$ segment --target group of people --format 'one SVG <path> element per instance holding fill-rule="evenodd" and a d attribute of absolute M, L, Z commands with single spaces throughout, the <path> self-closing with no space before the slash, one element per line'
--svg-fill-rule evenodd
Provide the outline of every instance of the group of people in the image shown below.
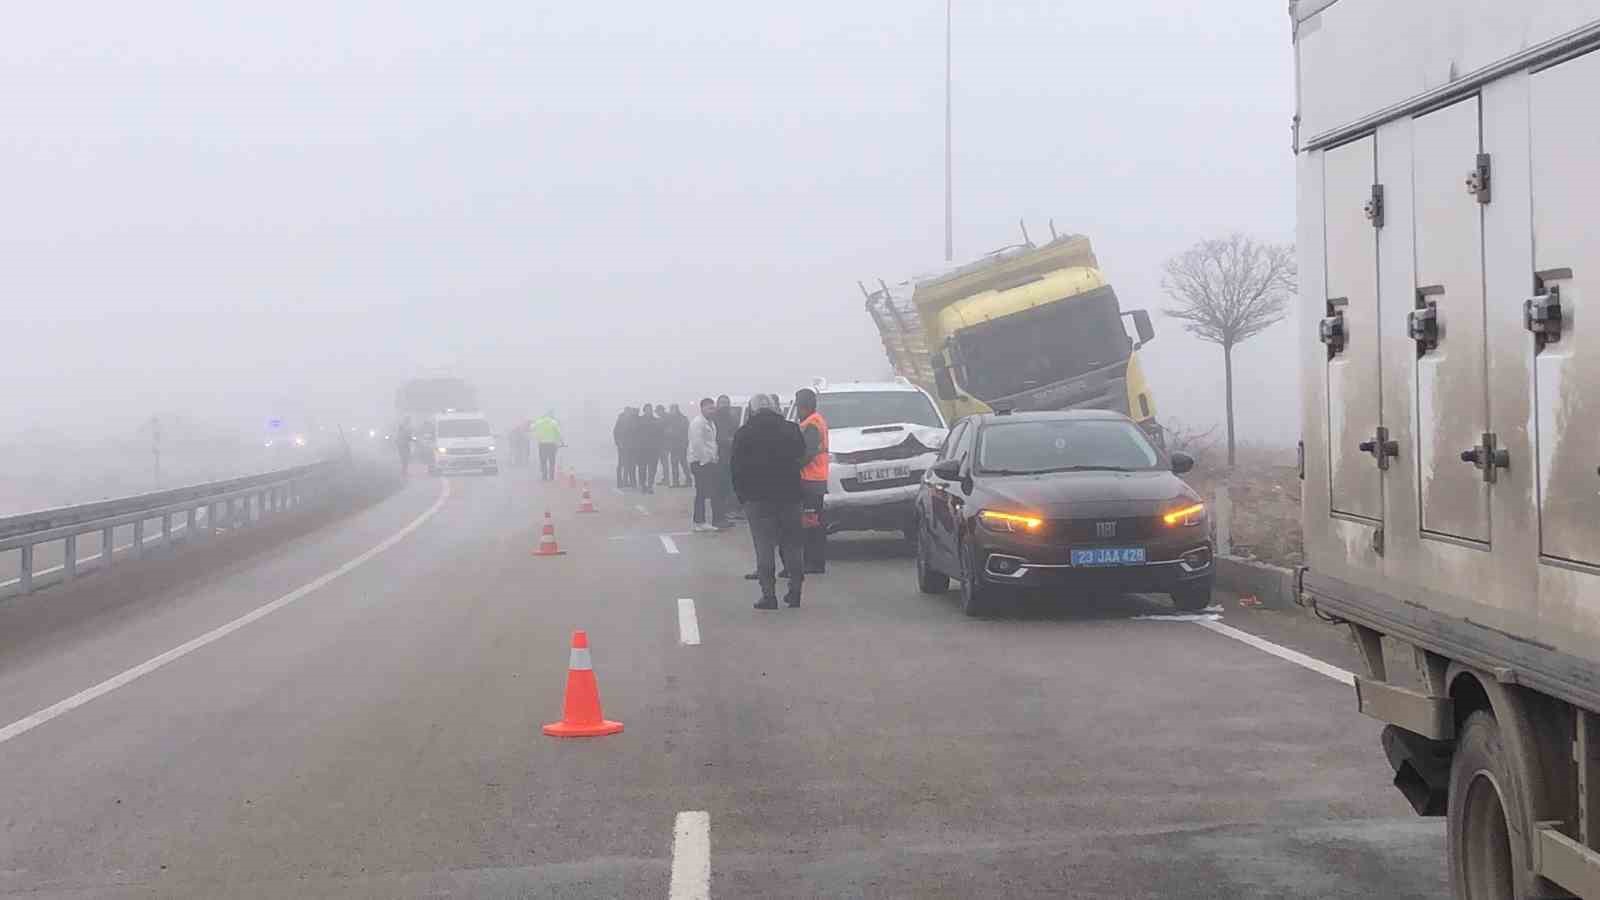
<path fill-rule="evenodd" d="M 829 466 L 828 424 L 817 410 L 817 395 L 807 388 L 795 394 L 793 422 L 784 417 L 779 397 L 761 393 L 752 398 L 745 421 L 735 430 L 719 427 L 720 411 L 727 408 L 725 398 L 701 400 L 701 414 L 690 426 L 691 467 L 696 477 L 695 530 L 704 530 L 704 504 L 709 501 L 713 510 L 712 528 L 718 528 L 719 507 L 726 505 L 725 485 L 749 523 L 757 567 L 747 578 L 759 582 L 761 594 L 754 607 L 763 610 L 778 609 L 776 583 L 779 577 L 789 580 L 784 601 L 791 608 L 799 606 L 805 575 L 824 572 L 826 529 L 823 513 Z M 778 571 L 774 553 L 782 559 L 783 569 Z"/>
<path fill-rule="evenodd" d="M 512 462 L 516 467 L 529 465 L 533 446 L 538 447 L 541 477 L 542 481 L 552 481 L 556 478 L 558 452 L 565 444 L 560 427 L 553 410 L 547 410 L 545 414 L 537 419 L 525 421 L 512 428 L 507 437 L 512 453 Z"/>
<path fill-rule="evenodd" d="M 613 432 L 618 458 L 616 476 L 617 488 L 635 488 L 646 494 L 654 493 L 654 487 L 660 483 L 674 488 L 690 486 L 688 455 L 690 421 L 675 403 L 670 409 L 660 404 L 646 404 L 638 407 L 627 407 L 618 416 Z"/>

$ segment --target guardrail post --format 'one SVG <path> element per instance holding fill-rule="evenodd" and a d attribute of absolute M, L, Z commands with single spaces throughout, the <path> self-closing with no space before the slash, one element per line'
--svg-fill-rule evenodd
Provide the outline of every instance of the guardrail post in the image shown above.
<path fill-rule="evenodd" d="M 24 594 L 31 593 L 33 586 L 34 544 L 27 544 L 20 547 L 19 560 L 19 591 Z"/>
<path fill-rule="evenodd" d="M 64 539 L 63 546 L 64 550 L 63 571 L 63 580 L 71 580 L 77 576 L 77 535 L 69 535 Z"/>
<path fill-rule="evenodd" d="M 192 507 L 186 511 L 185 532 L 185 541 L 196 539 L 198 528 L 198 508 Z"/>
<path fill-rule="evenodd" d="M 104 527 L 101 532 L 101 539 L 102 545 L 100 558 L 102 566 L 109 566 L 112 561 L 114 553 L 114 527 Z"/>
<path fill-rule="evenodd" d="M 162 545 L 169 548 L 172 543 L 172 513 L 164 513 L 161 518 L 162 540 Z"/>
<path fill-rule="evenodd" d="M 145 519 L 138 519 L 133 524 L 132 556 L 136 558 L 143 556 L 144 543 Z"/>
<path fill-rule="evenodd" d="M 1216 518 L 1216 553 L 1223 556 L 1231 555 L 1231 538 L 1232 508 L 1229 487 L 1225 481 L 1216 486 L 1215 506 Z"/>

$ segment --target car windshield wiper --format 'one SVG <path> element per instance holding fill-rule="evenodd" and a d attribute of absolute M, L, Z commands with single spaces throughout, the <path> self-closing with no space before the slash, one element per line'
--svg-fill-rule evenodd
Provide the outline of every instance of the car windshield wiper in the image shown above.
<path fill-rule="evenodd" d="M 1042 472 L 1098 471 L 1128 472 L 1137 471 L 1131 467 L 1103 465 L 1073 465 L 1042 470 Z"/>

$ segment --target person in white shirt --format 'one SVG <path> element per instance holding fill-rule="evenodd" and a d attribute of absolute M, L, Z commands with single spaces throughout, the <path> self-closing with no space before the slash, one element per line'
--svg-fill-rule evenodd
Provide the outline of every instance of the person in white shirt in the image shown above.
<path fill-rule="evenodd" d="M 718 444 L 718 432 L 715 422 L 716 402 L 707 397 L 700 402 L 700 414 L 689 425 L 687 455 L 695 486 L 692 532 L 716 531 L 730 527 L 725 515 L 722 468 L 723 462 L 720 458 Z M 705 508 L 708 502 L 711 508 L 711 522 L 706 523 Z"/>

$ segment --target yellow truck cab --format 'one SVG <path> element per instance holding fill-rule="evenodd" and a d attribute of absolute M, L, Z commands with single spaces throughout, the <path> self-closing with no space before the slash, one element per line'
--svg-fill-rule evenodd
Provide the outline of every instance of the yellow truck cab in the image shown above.
<path fill-rule="evenodd" d="M 1115 293 L 1102 274 L 1086 237 L 1065 234 L 1042 246 L 1026 244 L 998 251 L 978 261 L 932 277 L 870 291 L 863 286 L 867 304 L 896 372 L 934 393 L 949 421 L 999 408 L 1023 411 L 1085 408 L 1113 410 L 1130 416 L 1159 441 L 1155 404 L 1139 365 L 1137 351 L 1155 337 L 1147 310 L 1121 310 Z M 1137 337 L 1128 336 L 1122 318 L 1132 318 Z"/>

